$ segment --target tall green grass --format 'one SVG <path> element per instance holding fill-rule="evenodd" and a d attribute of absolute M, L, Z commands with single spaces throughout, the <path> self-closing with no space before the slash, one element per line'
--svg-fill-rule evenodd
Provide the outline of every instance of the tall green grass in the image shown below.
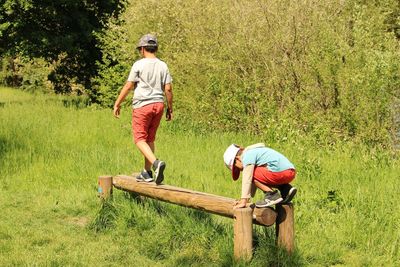
<path fill-rule="evenodd" d="M 180 120 L 180 113 L 171 124 L 163 121 L 158 134 L 156 155 L 167 162 L 165 183 L 195 190 L 236 198 L 240 197 L 240 182 L 234 183 L 229 177 L 229 171 L 223 166 L 222 155 L 226 147 L 233 142 L 245 145 L 262 141 L 285 154 L 297 166 L 298 174 L 294 184 L 300 189 L 295 199 L 296 253 L 290 258 L 274 246 L 274 229 L 255 226 L 256 242 L 253 261 L 247 264 L 233 262 L 233 220 L 116 191 L 112 200 L 102 204 L 97 197 L 97 176 L 107 174 L 129 174 L 140 169 L 144 161 L 132 143 L 129 109 L 124 109 L 121 119 L 114 119 L 110 110 L 91 108 L 69 103 L 67 98 L 26 94 L 12 89 L 0 88 L 0 266 L 22 265 L 81 266 L 230 266 L 234 265 L 265 266 L 395 266 L 400 264 L 400 205 L 397 199 L 400 174 L 399 159 L 389 151 L 372 150 L 348 142 L 329 147 L 320 147 L 304 141 L 287 139 L 275 143 L 244 134 L 214 133 L 192 130 Z"/>

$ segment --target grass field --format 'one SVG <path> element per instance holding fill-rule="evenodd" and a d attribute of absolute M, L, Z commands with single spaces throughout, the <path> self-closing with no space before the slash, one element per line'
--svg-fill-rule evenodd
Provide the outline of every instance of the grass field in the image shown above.
<path fill-rule="evenodd" d="M 290 258 L 274 246 L 274 228 L 255 227 L 257 242 L 252 263 L 234 263 L 233 256 L 233 220 L 147 199 L 136 200 L 128 194 L 116 190 L 113 200 L 101 205 L 97 196 L 97 176 L 108 174 L 128 174 L 141 169 L 143 159 L 132 143 L 130 127 L 130 109 L 126 107 L 120 120 L 114 119 L 110 110 L 78 107 L 76 103 L 65 97 L 32 95 L 8 88 L 0 88 L 0 266 L 26 265 L 43 266 L 282 266 L 400 266 L 400 205 L 397 199 L 400 177 L 400 160 L 392 153 L 346 143 L 322 147 L 305 142 L 300 138 L 274 144 L 261 138 L 229 133 L 196 133 L 180 122 L 178 109 L 175 121 L 168 123 L 163 121 L 158 134 L 156 155 L 167 162 L 165 183 L 204 192 L 235 198 L 240 197 L 240 182 L 233 183 L 221 157 L 226 147 L 233 142 L 246 145 L 262 141 L 285 154 L 296 166 L 298 175 L 294 183 L 300 190 L 294 201 L 295 209 L 296 253 Z"/>

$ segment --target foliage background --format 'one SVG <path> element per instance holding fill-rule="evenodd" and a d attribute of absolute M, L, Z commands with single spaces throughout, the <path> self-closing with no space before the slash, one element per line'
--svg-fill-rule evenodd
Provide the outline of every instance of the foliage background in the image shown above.
<path fill-rule="evenodd" d="M 168 63 L 174 78 L 176 117 L 187 125 L 200 131 L 242 131 L 279 140 L 298 136 L 322 144 L 330 144 L 342 139 L 348 139 L 374 146 L 390 147 L 399 133 L 398 121 L 400 92 L 400 51 L 399 47 L 400 25 L 400 5 L 398 1 L 328 0 L 277 1 L 268 0 L 233 1 L 221 0 L 211 5 L 207 2 L 194 0 L 186 1 L 105 1 L 94 3 L 69 4 L 67 12 L 57 20 L 50 17 L 51 11 L 62 12 L 61 0 L 51 5 L 45 1 L 38 3 L 5 1 L 0 11 L 14 20 L 1 24 L 2 48 L 15 47 L 1 57 L 2 67 L 0 79 L 6 85 L 20 86 L 25 89 L 88 95 L 90 103 L 111 107 L 127 76 L 133 61 L 139 59 L 134 47 L 141 35 L 150 32 L 157 34 L 160 42 L 159 56 Z M 40 17 L 32 15 L 29 21 L 18 22 L 18 13 L 33 13 L 35 9 L 47 11 L 43 14 L 45 31 L 40 33 L 41 39 L 33 32 L 24 37 L 25 29 L 40 22 Z M 54 23 L 67 26 L 64 34 L 46 35 Z M 15 40 L 21 40 L 21 45 L 11 46 Z M 28 46 L 30 38 L 35 41 Z M 81 16 L 82 22 L 76 24 Z M 9 37 L 16 34 L 17 39 Z M 82 10 L 75 14 L 77 8 Z"/>
<path fill-rule="evenodd" d="M 104 29 L 107 21 L 111 18 L 117 18 L 123 9 L 125 0 L 70 1 L 60 0 L 18 0 L 1 0 L 0 5 L 0 56 L 5 57 L 11 71 L 12 85 L 16 85 L 17 78 L 20 74 L 14 64 L 23 59 L 28 68 L 32 68 L 30 59 L 35 59 L 40 62 L 52 65 L 52 68 L 45 68 L 47 79 L 51 81 L 55 92 L 60 93 L 69 93 L 74 92 L 80 94 L 85 92 L 91 97 L 91 78 L 97 74 L 96 61 L 101 59 L 102 51 L 97 45 L 95 34 Z M 36 77 L 32 77 L 31 85 L 37 81 Z M 40 84 L 35 87 L 40 88 Z M 95 102 L 95 97 L 91 98 Z"/>
<path fill-rule="evenodd" d="M 177 110 L 181 119 L 200 129 L 241 131 L 258 134 L 279 140 L 295 136 L 309 137 L 319 143 L 329 143 L 339 139 L 352 139 L 372 145 L 388 146 L 391 142 L 391 133 L 395 132 L 393 121 L 393 101 L 400 97 L 400 63 L 399 42 L 396 36 L 399 23 L 399 7 L 397 1 L 376 2 L 372 1 L 217 1 L 211 5 L 205 1 L 151 1 L 131 2 L 122 18 L 124 22 L 119 24 L 110 24 L 110 30 L 99 36 L 104 54 L 103 63 L 97 80 L 100 102 L 107 106 L 111 106 L 127 76 L 132 63 L 138 56 L 134 50 L 136 42 L 141 35 L 148 32 L 156 33 L 161 44 L 159 56 L 168 63 L 173 75 Z"/>

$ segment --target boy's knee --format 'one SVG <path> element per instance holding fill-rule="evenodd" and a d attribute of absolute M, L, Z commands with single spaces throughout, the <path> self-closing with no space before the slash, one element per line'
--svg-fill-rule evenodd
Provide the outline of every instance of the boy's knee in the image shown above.
<path fill-rule="evenodd" d="M 147 143 L 147 142 L 146 138 L 140 138 L 136 139 L 135 137 L 134 142 L 136 146 L 139 146 L 142 142 Z"/>

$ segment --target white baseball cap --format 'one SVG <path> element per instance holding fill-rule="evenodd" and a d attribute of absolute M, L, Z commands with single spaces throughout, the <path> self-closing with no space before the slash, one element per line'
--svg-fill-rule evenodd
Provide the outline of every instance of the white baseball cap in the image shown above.
<path fill-rule="evenodd" d="M 231 170 L 232 172 L 232 177 L 235 181 L 239 178 L 240 174 L 240 170 L 234 166 L 235 158 L 241 147 L 235 144 L 231 144 L 226 150 L 224 154 L 224 162 L 227 168 Z"/>

